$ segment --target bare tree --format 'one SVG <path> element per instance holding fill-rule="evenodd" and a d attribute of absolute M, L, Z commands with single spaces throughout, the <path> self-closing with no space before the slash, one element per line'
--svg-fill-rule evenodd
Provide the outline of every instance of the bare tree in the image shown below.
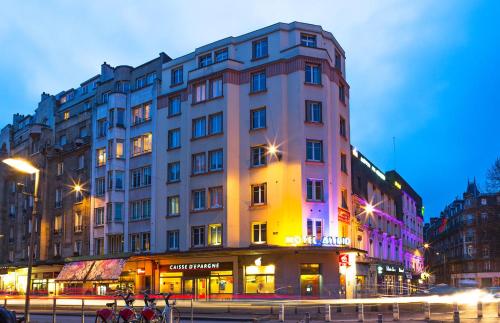
<path fill-rule="evenodd" d="M 489 169 L 486 176 L 486 186 L 488 191 L 491 192 L 500 192 L 500 158 L 497 158 L 495 162 L 493 164 Z"/>

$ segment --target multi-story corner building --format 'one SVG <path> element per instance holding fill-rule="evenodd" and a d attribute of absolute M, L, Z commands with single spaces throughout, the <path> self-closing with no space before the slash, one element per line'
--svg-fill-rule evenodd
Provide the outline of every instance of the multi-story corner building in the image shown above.
<path fill-rule="evenodd" d="M 412 278 L 416 283 L 424 269 L 424 255 L 423 226 L 423 205 L 422 198 L 402 176 L 392 169 L 385 174 L 388 181 L 399 190 L 399 195 L 396 201 L 396 207 L 399 219 L 403 222 L 402 238 L 403 244 L 403 262 L 405 269 L 408 273 L 407 278 Z"/>
<path fill-rule="evenodd" d="M 192 292 L 201 295 L 212 293 L 268 293 L 279 292 L 309 295 L 336 294 L 340 288 L 337 249 L 307 248 L 312 245 L 346 246 L 338 237 L 349 237 L 349 217 L 350 193 L 349 95 L 345 75 L 344 52 L 334 37 L 317 26 L 300 23 L 284 24 L 280 23 L 237 37 L 231 37 L 203 46 L 188 54 L 164 64 L 161 96 L 158 101 L 157 132 L 155 146 L 157 163 L 167 171 L 158 172 L 157 198 L 167 202 L 157 204 L 157 225 L 164 231 L 157 235 L 156 246 L 172 255 L 158 259 L 161 291 Z M 222 267 L 217 270 L 199 270 L 196 275 L 185 268 L 194 263 L 216 263 Z"/>
<path fill-rule="evenodd" d="M 468 183 L 467 188 L 461 199 L 457 198 L 442 211 L 440 218 L 431 218 L 430 223 L 425 225 L 425 238 L 430 247 L 425 251 L 426 263 L 430 273 L 435 276 L 435 283 L 446 283 L 456 286 L 469 286 L 481 287 L 500 286 L 500 230 L 498 224 L 498 220 L 500 216 L 500 193 L 482 193 L 478 190 L 475 180 Z"/>
<path fill-rule="evenodd" d="M 403 244 L 402 233 L 404 229 L 404 222 L 399 218 L 396 205 L 400 194 L 399 189 L 386 179 L 386 175 L 358 150 L 353 147 L 351 162 L 352 178 L 353 210 L 354 214 L 352 227 L 354 240 L 353 244 L 357 249 L 365 250 L 367 254 L 359 254 L 357 264 L 358 293 L 372 295 L 377 293 L 390 294 L 401 294 L 406 293 L 407 280 L 403 261 Z"/>

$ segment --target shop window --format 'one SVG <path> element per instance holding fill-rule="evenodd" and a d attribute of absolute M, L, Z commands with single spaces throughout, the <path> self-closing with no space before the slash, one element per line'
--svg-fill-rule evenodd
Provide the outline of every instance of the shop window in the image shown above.
<path fill-rule="evenodd" d="M 165 293 L 182 294 L 182 278 L 180 277 L 160 277 L 160 293 Z"/>
<path fill-rule="evenodd" d="M 251 266 L 245 266 L 245 293 L 250 294 L 256 294 L 275 293 L 275 265 L 259 266 L 253 265 Z"/>
<path fill-rule="evenodd" d="M 321 278 L 320 269 L 320 264 L 300 264 L 300 281 L 301 295 L 308 296 L 319 296 L 320 292 L 320 282 Z"/>
<path fill-rule="evenodd" d="M 210 278 L 210 294 L 233 294 L 233 280 L 232 271 L 212 271 Z"/>

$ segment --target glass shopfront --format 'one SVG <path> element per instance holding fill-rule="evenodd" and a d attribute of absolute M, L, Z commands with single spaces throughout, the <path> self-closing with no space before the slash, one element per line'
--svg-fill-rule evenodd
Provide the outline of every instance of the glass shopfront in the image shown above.
<path fill-rule="evenodd" d="M 385 264 L 378 264 L 377 267 L 377 278 L 378 292 L 382 294 L 391 295 L 396 295 L 404 293 L 404 280 L 403 280 L 405 272 L 404 268 L 402 266 L 398 266 Z"/>
<path fill-rule="evenodd" d="M 273 265 L 261 266 L 254 265 L 250 266 L 244 266 L 245 272 L 244 270 L 245 275 L 244 279 L 245 283 L 245 293 L 250 294 L 260 294 L 275 293 L 275 266 Z"/>
<path fill-rule="evenodd" d="M 233 262 L 223 263 L 213 262 L 215 263 L 199 263 L 175 264 L 164 266 L 160 269 L 160 293 L 169 293 L 193 295 L 197 299 L 206 299 L 212 297 L 216 297 L 219 295 L 232 294 L 234 285 L 233 276 Z"/>

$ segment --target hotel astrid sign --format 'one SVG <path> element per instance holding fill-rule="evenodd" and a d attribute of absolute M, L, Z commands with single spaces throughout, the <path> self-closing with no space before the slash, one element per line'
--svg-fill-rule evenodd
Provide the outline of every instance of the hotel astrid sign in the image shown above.
<path fill-rule="evenodd" d="M 333 247 L 346 246 L 350 245 L 350 238 L 348 237 L 324 236 L 320 238 L 313 236 L 307 236 L 303 237 L 297 236 L 289 236 L 285 238 L 285 244 L 296 245 L 318 246 L 327 247 Z"/>

